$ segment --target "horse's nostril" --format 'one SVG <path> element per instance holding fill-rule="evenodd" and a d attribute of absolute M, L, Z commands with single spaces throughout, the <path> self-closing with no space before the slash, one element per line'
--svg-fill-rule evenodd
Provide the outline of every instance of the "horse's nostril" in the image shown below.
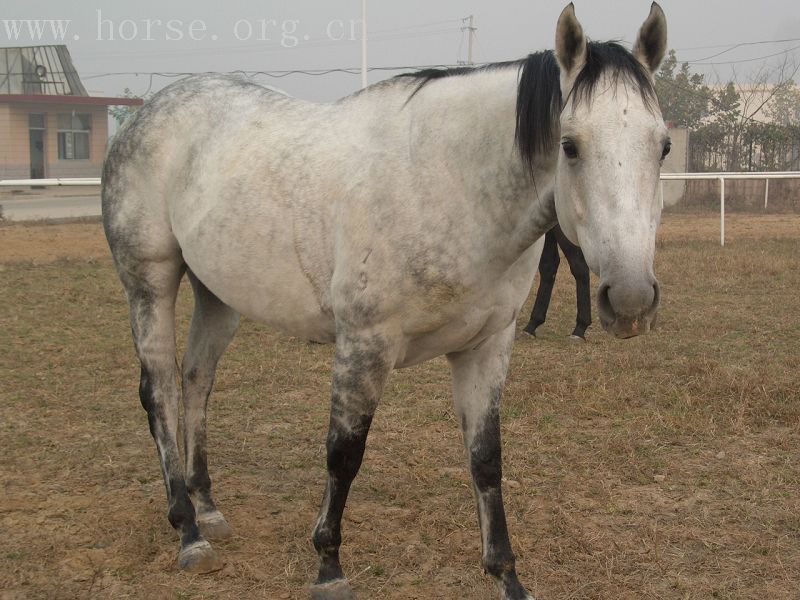
<path fill-rule="evenodd" d="M 635 319 L 641 316 L 649 316 L 656 311 L 660 300 L 660 289 L 658 283 L 655 279 L 651 279 L 652 283 L 644 282 L 637 285 L 611 285 L 603 282 L 598 289 L 597 300 L 598 309 L 601 320 L 612 322 L 619 318 Z"/>
<path fill-rule="evenodd" d="M 609 296 L 610 286 L 607 284 L 601 284 L 598 290 L 597 299 L 598 310 L 601 321 L 604 321 L 610 323 L 614 321 L 615 317 L 614 311 Z"/>
<path fill-rule="evenodd" d="M 654 293 L 653 302 L 651 306 L 651 312 L 657 309 L 659 305 L 660 301 L 660 286 L 657 280 L 653 284 L 653 291 Z"/>

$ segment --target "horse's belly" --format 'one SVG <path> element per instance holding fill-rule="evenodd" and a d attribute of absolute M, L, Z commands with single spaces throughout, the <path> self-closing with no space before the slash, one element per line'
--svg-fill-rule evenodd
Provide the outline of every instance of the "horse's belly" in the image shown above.
<path fill-rule="evenodd" d="M 194 274 L 222 301 L 244 316 L 264 324 L 271 329 L 302 338 L 325 342 L 333 342 L 335 329 L 331 312 L 322 308 L 319 298 L 300 265 L 293 250 L 291 235 L 268 226 L 251 228 L 243 226 L 230 236 L 224 236 L 221 229 L 213 236 L 199 228 L 178 238 L 185 261 Z"/>

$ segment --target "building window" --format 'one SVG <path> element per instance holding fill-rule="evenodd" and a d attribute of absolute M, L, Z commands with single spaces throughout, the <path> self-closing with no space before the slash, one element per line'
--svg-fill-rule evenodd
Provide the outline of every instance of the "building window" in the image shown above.
<path fill-rule="evenodd" d="M 29 129 L 40 130 L 45 129 L 45 114 L 30 113 L 29 116 Z"/>
<path fill-rule="evenodd" d="M 89 153 L 91 122 L 91 114 L 83 114 L 73 113 L 71 114 L 60 114 L 57 116 L 58 134 L 58 159 L 89 159 Z"/>

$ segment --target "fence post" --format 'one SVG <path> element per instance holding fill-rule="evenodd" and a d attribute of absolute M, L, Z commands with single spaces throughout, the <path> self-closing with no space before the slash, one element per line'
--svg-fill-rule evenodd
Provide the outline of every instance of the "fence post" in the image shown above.
<path fill-rule="evenodd" d="M 770 180 L 766 178 L 765 182 L 765 186 L 764 205 L 764 209 L 768 208 L 769 186 Z"/>
<path fill-rule="evenodd" d="M 724 177 L 719 177 L 720 185 L 720 243 L 723 248 L 725 244 L 725 181 Z"/>

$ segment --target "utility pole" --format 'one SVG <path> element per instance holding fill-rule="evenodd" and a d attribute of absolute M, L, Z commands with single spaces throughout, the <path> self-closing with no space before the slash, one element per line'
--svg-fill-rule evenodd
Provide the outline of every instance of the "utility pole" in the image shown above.
<path fill-rule="evenodd" d="M 362 89 L 368 87 L 368 80 L 367 76 L 368 72 L 367 59 L 367 0 L 362 0 L 362 54 L 361 77 Z"/>
<path fill-rule="evenodd" d="M 477 29 L 474 25 L 474 15 L 468 16 L 469 24 L 466 28 L 469 33 L 468 40 L 468 51 L 467 64 L 471 65 L 474 64 L 473 55 L 475 32 Z"/>

